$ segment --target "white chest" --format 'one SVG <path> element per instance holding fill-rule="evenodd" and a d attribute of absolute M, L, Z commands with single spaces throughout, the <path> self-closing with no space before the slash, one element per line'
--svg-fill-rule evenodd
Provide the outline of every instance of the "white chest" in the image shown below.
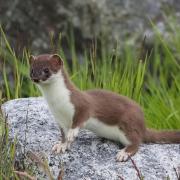
<path fill-rule="evenodd" d="M 75 110 L 74 106 L 71 102 L 70 98 L 71 92 L 67 89 L 63 79 L 60 75 L 56 80 L 49 84 L 42 85 L 40 88 L 41 91 L 46 100 L 51 111 L 54 116 L 56 121 L 60 124 L 60 126 L 67 129 L 71 127 L 74 114 Z"/>
<path fill-rule="evenodd" d="M 123 131 L 122 131 L 116 126 L 111 126 L 107 125 L 100 121 L 94 118 L 89 118 L 85 125 L 85 128 L 93 132 L 102 137 L 112 140 L 120 142 L 125 145 L 129 145 L 130 143 L 130 142 L 125 135 Z"/>

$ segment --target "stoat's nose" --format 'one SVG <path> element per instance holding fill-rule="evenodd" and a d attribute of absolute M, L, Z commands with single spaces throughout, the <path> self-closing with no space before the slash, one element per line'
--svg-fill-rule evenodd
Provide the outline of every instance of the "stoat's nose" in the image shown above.
<path fill-rule="evenodd" d="M 38 83 L 39 81 L 39 77 L 38 79 L 37 72 L 36 74 L 32 68 L 30 72 L 30 77 L 33 82 Z"/>

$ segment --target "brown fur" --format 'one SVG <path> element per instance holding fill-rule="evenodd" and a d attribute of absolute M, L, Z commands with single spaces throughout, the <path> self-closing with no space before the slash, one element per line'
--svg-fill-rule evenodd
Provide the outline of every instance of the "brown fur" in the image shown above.
<path fill-rule="evenodd" d="M 160 132 L 152 130 L 146 129 L 144 121 L 144 115 L 140 107 L 137 103 L 130 99 L 126 97 L 109 91 L 103 90 L 96 90 L 80 91 L 70 80 L 67 74 L 62 65 L 63 65 L 62 61 L 58 55 L 40 55 L 35 59 L 31 60 L 31 68 L 34 72 L 34 75 L 32 72 L 31 78 L 38 79 L 38 74 L 41 70 L 45 68 L 50 68 L 49 73 L 56 73 L 60 68 L 67 88 L 71 91 L 71 99 L 72 103 L 75 107 L 75 114 L 73 120 L 72 128 L 81 127 L 87 121 L 89 117 L 94 117 L 106 124 L 110 126 L 115 125 L 119 127 L 125 134 L 128 139 L 132 144 L 126 147 L 126 151 L 133 155 L 138 149 L 139 144 L 142 142 L 149 142 L 176 143 L 180 143 L 180 131 L 162 131 Z M 46 79 L 46 77 L 39 76 L 40 79 Z"/>
<path fill-rule="evenodd" d="M 93 117 L 98 119 L 111 126 L 116 125 L 123 131 L 129 140 L 132 144 L 127 147 L 126 150 L 128 152 L 132 155 L 136 153 L 138 149 L 139 145 L 142 141 L 146 131 L 143 113 L 141 109 L 138 104 L 128 98 L 109 91 L 103 90 L 98 90 L 79 91 L 73 84 L 69 79 L 67 74 L 63 68 L 62 73 L 64 77 L 67 88 L 72 92 L 71 96 L 71 100 L 75 107 L 75 116 L 74 116 L 72 128 L 79 127 L 83 126 L 83 124 L 89 117 Z"/>
<path fill-rule="evenodd" d="M 169 130 L 165 131 L 166 130 L 160 131 L 149 129 L 148 130 L 147 128 L 146 133 L 144 137 L 144 142 L 147 143 L 151 142 L 152 143 L 180 143 L 180 131 Z"/>

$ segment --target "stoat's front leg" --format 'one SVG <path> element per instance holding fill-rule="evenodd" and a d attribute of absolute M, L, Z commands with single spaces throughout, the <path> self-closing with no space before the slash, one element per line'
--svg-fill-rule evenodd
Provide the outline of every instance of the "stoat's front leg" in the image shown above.
<path fill-rule="evenodd" d="M 67 141 L 69 145 L 73 142 L 78 135 L 79 131 L 80 128 L 78 127 L 74 127 L 76 128 L 72 128 L 68 130 L 67 137 Z"/>
<path fill-rule="evenodd" d="M 52 150 L 54 152 L 57 154 L 62 152 L 63 154 L 65 152 L 68 147 L 67 140 L 66 142 L 67 134 L 67 130 L 66 129 L 61 127 L 60 129 L 61 131 L 62 136 L 62 140 L 57 142 L 53 147 Z"/>
<path fill-rule="evenodd" d="M 60 153 L 60 152 L 64 153 L 66 149 L 69 149 L 71 144 L 75 139 L 78 136 L 79 130 L 83 125 L 84 123 L 88 118 L 88 114 L 84 112 L 82 114 L 82 112 L 80 113 L 75 113 L 75 115 L 73 119 L 73 122 L 71 127 L 67 132 L 67 133 L 63 132 L 63 131 L 64 130 L 60 130 L 64 133 L 62 133 L 63 138 L 62 136 L 62 140 L 63 141 L 59 142 L 53 146 L 52 150 L 56 153 Z"/>
<path fill-rule="evenodd" d="M 68 149 L 69 149 L 71 144 L 75 139 L 77 136 L 79 131 L 79 127 L 75 127 L 77 128 L 70 128 L 65 136 L 65 132 L 62 138 L 62 141 L 60 141 L 56 144 L 53 146 L 52 151 L 56 153 L 57 153 L 57 154 L 62 152 L 63 153 Z M 61 131 L 63 131 L 62 129 Z"/>

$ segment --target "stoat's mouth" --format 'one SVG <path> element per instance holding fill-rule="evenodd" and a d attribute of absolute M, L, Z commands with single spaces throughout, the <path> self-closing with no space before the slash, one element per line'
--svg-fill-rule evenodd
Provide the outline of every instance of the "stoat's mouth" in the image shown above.
<path fill-rule="evenodd" d="M 40 80 L 35 78 L 31 78 L 31 80 L 35 83 L 39 83 L 40 81 Z"/>
<path fill-rule="evenodd" d="M 48 81 L 49 78 L 44 78 L 40 79 L 36 78 L 31 78 L 31 80 L 35 83 L 43 83 L 47 81 Z"/>

